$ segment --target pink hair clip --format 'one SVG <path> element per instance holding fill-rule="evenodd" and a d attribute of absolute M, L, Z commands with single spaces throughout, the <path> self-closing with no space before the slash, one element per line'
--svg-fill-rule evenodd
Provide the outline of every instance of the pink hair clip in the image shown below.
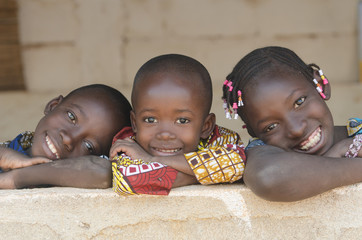
<path fill-rule="evenodd" d="M 229 88 L 230 93 L 233 89 L 232 82 L 232 81 L 229 81 L 227 85 Z"/>

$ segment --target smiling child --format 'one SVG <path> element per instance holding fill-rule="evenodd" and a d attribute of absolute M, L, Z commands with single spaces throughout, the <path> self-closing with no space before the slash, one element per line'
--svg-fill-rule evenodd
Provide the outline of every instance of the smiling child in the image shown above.
<path fill-rule="evenodd" d="M 128 101 L 118 90 L 102 84 L 94 84 L 79 88 L 71 92 L 65 97 L 61 95 L 51 100 L 45 107 L 44 116 L 39 122 L 34 132 L 26 132 L 20 135 L 12 141 L 4 142 L 0 148 L 0 167 L 4 170 L 8 170 L 28 166 L 39 163 L 49 162 L 49 160 L 62 160 L 7 172 L 0 174 L 0 188 L 19 188 L 31 185 L 45 184 L 62 185 L 67 175 L 70 179 L 81 178 L 83 173 L 79 173 L 80 168 L 94 169 L 94 178 L 89 175 L 90 179 L 95 179 L 88 182 L 79 183 L 67 181 L 73 186 L 79 186 L 90 187 L 94 184 L 103 183 L 103 179 L 109 176 L 102 168 L 104 159 L 99 156 L 108 154 L 114 135 L 125 126 L 130 126 L 129 114 L 131 107 Z M 99 168 L 102 181 L 96 179 L 97 165 Z M 90 156 L 78 162 L 77 158 L 82 156 Z M 73 178 L 70 174 L 72 170 L 76 171 Z M 59 172 L 55 173 L 52 168 Z M 66 168 L 61 171 L 62 166 Z M 65 161 L 71 158 L 75 159 Z"/>
<path fill-rule="evenodd" d="M 291 50 L 280 47 L 265 47 L 253 51 L 240 60 L 228 76 L 223 87 L 225 101 L 231 106 L 240 99 L 244 103 L 235 109 L 244 122 L 250 135 L 256 138 L 248 144 L 247 151 L 248 163 L 245 170 L 244 180 L 247 186 L 258 195 L 265 199 L 273 201 L 294 201 L 304 199 L 337 187 L 362 182 L 362 154 L 360 150 L 362 143 L 362 120 L 357 118 L 350 119 L 347 126 L 334 126 L 332 115 L 325 101 L 329 99 L 331 91 L 329 82 L 321 69 L 315 64 L 306 64 Z"/>
<path fill-rule="evenodd" d="M 113 177 L 113 189 L 118 193 L 123 195 L 132 194 L 168 194 L 171 188 L 197 183 L 208 184 L 237 181 L 242 178 L 245 157 L 243 145 L 237 133 L 215 125 L 215 115 L 210 112 L 212 100 L 212 86 L 209 74 L 205 67 L 193 58 L 177 54 L 169 54 L 156 57 L 145 63 L 136 74 L 132 92 L 132 101 L 133 109 L 131 116 L 132 130 L 122 132 L 116 136 L 117 141 L 112 145 L 110 156 L 115 158 L 112 164 Z M 126 136 L 133 135 L 134 141 Z M 117 157 L 117 153 L 122 153 Z"/>

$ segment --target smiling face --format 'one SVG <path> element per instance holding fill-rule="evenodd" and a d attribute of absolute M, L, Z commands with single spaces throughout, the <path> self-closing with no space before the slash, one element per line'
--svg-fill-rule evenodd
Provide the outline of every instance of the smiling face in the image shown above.
<path fill-rule="evenodd" d="M 162 72 L 148 74 L 145 79 L 135 85 L 133 91 L 132 99 L 134 110 L 131 114 L 131 118 L 133 129 L 136 134 L 136 141 L 150 154 L 154 156 L 164 156 L 188 153 L 196 150 L 201 138 L 207 138 L 214 126 L 214 115 L 207 112 L 205 105 L 201 103 L 203 99 L 200 91 L 200 87 L 197 80 L 183 79 L 187 77 L 179 74 Z M 191 74 L 188 78 L 195 76 Z"/>
<path fill-rule="evenodd" d="M 92 90 L 86 90 L 65 98 L 60 96 L 49 102 L 45 110 L 45 115 L 39 122 L 35 131 L 31 153 L 32 156 L 43 156 L 52 159 L 75 157 L 86 155 L 98 155 L 107 154 L 111 144 L 112 138 L 119 128 L 118 120 L 112 110 L 113 105 L 104 93 L 100 93 Z"/>
<path fill-rule="evenodd" d="M 279 73 L 273 75 L 260 77 L 256 80 L 254 85 L 249 87 L 244 95 L 246 104 L 243 110 L 247 119 L 247 124 L 253 134 L 268 144 L 276 146 L 288 151 L 294 151 L 304 153 L 322 155 L 333 145 L 334 126 L 332 116 L 325 102 L 321 97 L 313 85 L 306 80 L 302 75 L 293 75 L 285 73 Z"/>

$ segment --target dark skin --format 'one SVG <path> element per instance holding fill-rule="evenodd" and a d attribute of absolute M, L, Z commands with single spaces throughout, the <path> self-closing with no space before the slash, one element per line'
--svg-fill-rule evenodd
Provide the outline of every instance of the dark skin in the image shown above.
<path fill-rule="evenodd" d="M 41 185 L 67 186 L 87 188 L 103 187 L 102 188 L 111 186 L 111 166 L 108 160 L 92 155 L 98 155 L 107 154 L 111 144 L 113 137 L 120 128 L 120 121 L 112 111 L 113 105 L 110 99 L 106 97 L 106 93 L 99 93 L 95 92 L 91 89 L 76 94 L 66 99 L 60 96 L 50 101 L 47 105 L 44 111 L 45 115 L 40 121 L 35 131 L 32 147 L 29 149 L 32 159 L 9 149 L 3 149 L 6 153 L 1 161 L 15 163 L 16 167 L 8 167 L 14 170 L 0 174 L 0 188 L 10 189 Z M 28 161 L 38 163 L 47 158 L 60 161 L 55 161 L 29 167 L 17 169 L 21 163 Z"/>
<path fill-rule="evenodd" d="M 147 81 L 142 81 L 135 86 L 133 90 L 132 101 L 134 109 L 131 113 L 132 130 L 136 133 L 136 142 L 130 139 L 118 140 L 113 144 L 110 153 L 111 158 L 119 152 L 123 152 L 134 159 L 141 159 L 145 161 L 155 162 L 159 162 L 169 166 L 177 170 L 178 174 L 172 188 L 198 183 L 192 170 L 186 160 L 183 154 L 196 151 L 199 143 L 200 139 L 205 139 L 210 135 L 214 128 L 215 124 L 215 115 L 207 112 L 206 108 L 201 103 L 203 99 L 199 91 L 202 87 L 193 86 L 190 82 L 198 83 L 197 75 L 186 76 L 169 71 L 168 73 L 160 72 L 147 75 Z"/>
<path fill-rule="evenodd" d="M 311 197 L 337 187 L 358 183 L 362 181 L 362 153 L 360 152 L 356 158 L 345 158 L 344 155 L 352 142 L 352 138 L 347 138 L 346 126 L 334 126 L 331 114 L 326 104 L 313 85 L 308 82 L 300 76 L 291 76 L 281 73 L 277 75 L 257 79 L 255 86 L 249 88 L 245 94 L 245 116 L 253 121 L 247 121 L 249 131 L 269 145 L 254 147 L 247 151 L 248 160 L 244 175 L 244 182 L 257 195 L 267 200 L 274 201 L 296 201 Z M 329 84 L 324 87 L 324 92 L 327 96 L 326 101 L 330 96 L 330 88 Z M 315 72 L 315 78 L 321 82 L 320 78 Z"/>

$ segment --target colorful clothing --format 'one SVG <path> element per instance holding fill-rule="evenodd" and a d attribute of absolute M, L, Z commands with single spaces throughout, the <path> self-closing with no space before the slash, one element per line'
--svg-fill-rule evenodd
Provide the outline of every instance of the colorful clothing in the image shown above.
<path fill-rule="evenodd" d="M 353 136 L 358 135 L 362 134 L 362 119 L 358 118 L 350 118 L 347 123 L 347 129 L 349 138 L 350 137 L 355 137 Z"/>
<path fill-rule="evenodd" d="M 185 154 L 185 158 L 193 171 L 196 177 L 201 184 L 212 184 L 226 182 L 233 182 L 242 178 L 245 164 L 245 157 L 243 144 L 238 134 L 234 132 L 224 128 L 216 126 L 213 132 L 205 142 L 201 141 L 198 147 L 198 152 L 189 153 Z M 177 171 L 169 166 L 156 162 L 145 162 L 139 159 L 133 160 L 127 156 L 122 155 L 112 159 L 113 186 L 113 190 L 121 195 L 145 194 L 162 195 L 168 195 L 177 176 Z M 134 135 L 130 128 L 125 128 L 115 136 L 114 141 L 128 137 L 132 137 L 134 140 Z"/>
<path fill-rule="evenodd" d="M 348 137 L 354 137 L 354 136 L 362 134 L 362 119 L 358 118 L 350 118 L 347 122 L 346 128 L 347 126 Z M 266 145 L 263 141 L 257 138 L 253 138 L 251 139 L 250 139 L 246 149 L 247 150 L 253 147 L 262 145 Z"/>
<path fill-rule="evenodd" d="M 31 147 L 32 143 L 32 139 L 34 134 L 34 132 L 29 131 L 25 131 L 17 136 L 16 138 L 11 141 L 10 140 L 5 142 L 0 142 L 0 147 L 3 147 L 10 148 L 25 155 L 29 156 L 29 153 L 28 155 L 27 150 Z M 2 172 L 1 168 L 0 167 L 0 172 Z"/>

